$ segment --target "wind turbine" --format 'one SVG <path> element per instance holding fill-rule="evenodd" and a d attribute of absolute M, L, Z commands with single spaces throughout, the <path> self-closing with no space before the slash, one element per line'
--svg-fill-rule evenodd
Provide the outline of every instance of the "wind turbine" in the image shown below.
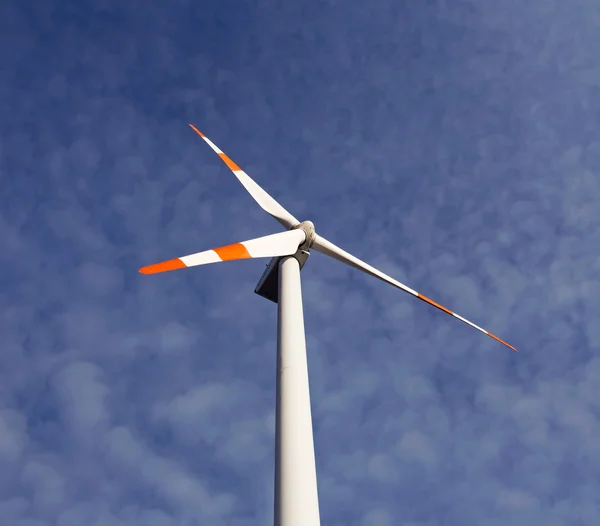
<path fill-rule="evenodd" d="M 311 248 L 394 286 L 458 319 L 515 351 L 514 347 L 468 320 L 387 275 L 345 251 L 316 233 L 313 223 L 309 221 L 300 222 L 284 208 L 243 171 L 204 134 L 190 124 L 191 128 L 214 150 L 259 205 L 288 230 L 283 232 L 224 246 L 147 266 L 140 269 L 142 274 L 151 274 L 224 261 L 266 257 L 272 258 L 255 289 L 256 293 L 278 304 L 277 373 L 276 396 L 276 433 L 274 519 L 275 526 L 316 526 L 320 524 L 306 350 L 301 290 L 300 271 L 307 259 Z"/>

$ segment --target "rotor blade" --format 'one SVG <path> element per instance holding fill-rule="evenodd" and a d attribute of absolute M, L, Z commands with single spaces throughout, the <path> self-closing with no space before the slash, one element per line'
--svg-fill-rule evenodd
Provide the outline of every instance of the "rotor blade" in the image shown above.
<path fill-rule="evenodd" d="M 518 353 L 516 348 L 466 319 L 403 284 L 392 278 L 368 264 L 362 261 L 330 242 L 317 234 L 311 248 L 371 275 L 404 291 L 456 318 L 487 335 Z"/>
<path fill-rule="evenodd" d="M 201 252 L 151 265 L 142 268 L 138 271 L 143 274 L 153 274 L 183 268 L 225 261 L 254 258 L 284 256 L 295 254 L 301 244 L 305 242 L 306 234 L 300 228 L 288 231 L 274 234 Z"/>
<path fill-rule="evenodd" d="M 263 210 L 264 210 L 276 219 L 280 224 L 289 229 L 299 224 L 299 221 L 285 209 L 249 176 L 243 171 L 224 153 L 208 138 L 194 126 L 191 123 L 190 126 L 219 156 Z"/>

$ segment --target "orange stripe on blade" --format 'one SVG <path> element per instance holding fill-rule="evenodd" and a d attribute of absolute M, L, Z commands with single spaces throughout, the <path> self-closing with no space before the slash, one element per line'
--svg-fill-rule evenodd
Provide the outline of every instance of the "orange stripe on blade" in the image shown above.
<path fill-rule="evenodd" d="M 205 137 L 205 135 L 197 129 L 194 125 L 190 124 L 189 125 L 196 133 L 202 137 Z"/>
<path fill-rule="evenodd" d="M 241 171 L 241 170 L 227 155 L 223 153 L 219 153 L 219 155 L 225 164 L 233 171 Z"/>
<path fill-rule="evenodd" d="M 169 271 L 177 269 L 186 268 L 186 265 L 179 259 L 171 259 L 173 260 L 166 261 L 141 268 L 139 272 L 143 274 L 151 274 Z"/>
<path fill-rule="evenodd" d="M 444 307 L 432 300 L 423 295 L 418 293 L 418 298 L 434 306 L 451 315 L 454 315 L 454 313 L 448 309 Z"/>
<path fill-rule="evenodd" d="M 488 332 L 487 334 L 492 338 L 506 346 L 512 349 L 513 351 L 518 352 L 518 351 L 516 348 L 509 344 L 505 342 L 496 336 Z"/>
<path fill-rule="evenodd" d="M 229 245 L 219 248 L 213 249 L 222 261 L 236 260 L 243 259 L 252 258 L 245 246 L 241 243 L 237 243 L 235 244 Z"/>

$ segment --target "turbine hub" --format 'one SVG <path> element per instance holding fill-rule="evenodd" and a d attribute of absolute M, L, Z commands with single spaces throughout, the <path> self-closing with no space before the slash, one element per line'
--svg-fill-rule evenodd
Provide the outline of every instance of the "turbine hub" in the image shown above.
<path fill-rule="evenodd" d="M 316 234 L 314 224 L 310 221 L 304 221 L 292 228 L 299 229 L 303 230 L 306 236 L 306 240 L 299 248 L 302 250 L 308 250 L 312 245 L 315 239 Z"/>

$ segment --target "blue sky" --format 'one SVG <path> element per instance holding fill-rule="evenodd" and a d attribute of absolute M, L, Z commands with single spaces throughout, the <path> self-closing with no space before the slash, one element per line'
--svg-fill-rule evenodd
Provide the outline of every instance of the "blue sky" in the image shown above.
<path fill-rule="evenodd" d="M 255 205 L 238 182 L 187 124 L 194 123 L 300 220 L 311 219 L 323 236 L 518 347 L 519 355 L 408 295 L 315 253 L 302 272 L 322 524 L 337 526 L 548 526 L 600 524 L 600 410 L 600 131 L 600 5 L 591 0 L 375 2 L 173 1 L 169 3 L 105 0 L 94 2 L 4 2 L 0 8 L 0 330 L 0 518 L 10 526 L 252 525 L 272 522 L 276 307 L 252 292 L 266 261 L 242 261 L 153 276 L 136 273 L 143 265 L 278 231 L 280 226 Z"/>

